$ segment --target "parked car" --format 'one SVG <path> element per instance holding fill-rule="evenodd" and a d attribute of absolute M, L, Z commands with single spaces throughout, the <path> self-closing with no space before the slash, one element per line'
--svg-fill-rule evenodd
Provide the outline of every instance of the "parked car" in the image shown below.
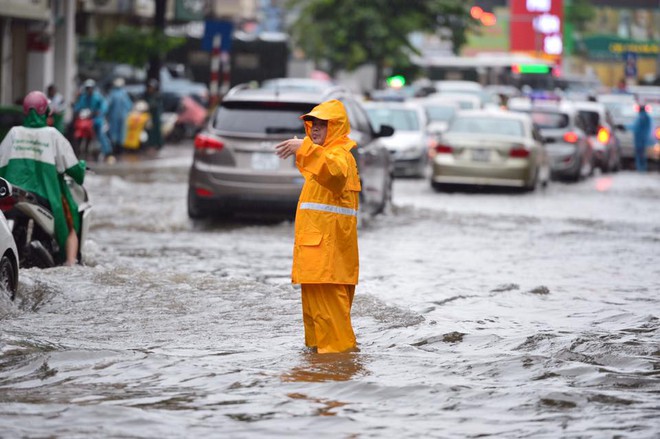
<path fill-rule="evenodd" d="M 14 300 L 18 286 L 19 276 L 19 268 L 18 251 L 11 231 L 4 215 L 0 209 L 0 294 L 6 294 L 10 300 Z M 12 195 L 6 190 L 6 181 L 4 186 L 0 186 L 0 205 L 4 198 Z"/>
<path fill-rule="evenodd" d="M 346 108 L 351 126 L 351 137 L 358 145 L 352 151 L 356 158 L 362 185 L 359 214 L 370 216 L 382 212 L 391 200 L 392 168 L 389 152 L 379 138 L 393 134 L 392 127 L 385 127 L 379 132 L 374 132 L 363 107 L 347 90 L 331 87 L 321 92 L 274 90 L 262 88 L 252 89 L 242 84 L 230 90 L 213 114 L 207 127 L 194 138 L 195 149 L 189 176 L 188 213 L 191 218 L 196 219 L 211 216 L 227 216 L 244 213 L 262 216 L 293 216 L 304 180 L 295 165 L 295 157 L 285 161 L 278 159 L 273 146 L 296 135 L 302 138 L 305 134 L 303 121 L 298 117 L 322 102 L 331 99 L 340 99 Z"/>
<path fill-rule="evenodd" d="M 542 137 L 550 160 L 552 179 L 575 181 L 585 178 L 593 173 L 593 155 L 591 147 L 588 141 L 586 124 L 575 107 L 570 102 L 553 100 L 532 102 L 529 98 L 510 98 L 508 104 L 509 111 L 524 112 L 530 114 Z"/>
<path fill-rule="evenodd" d="M 594 166 L 599 168 L 603 172 L 619 171 L 621 167 L 621 148 L 616 129 L 614 120 L 604 104 L 599 102 L 581 101 L 576 101 L 574 104 L 585 123 L 588 137 L 593 153 Z"/>
<path fill-rule="evenodd" d="M 390 152 L 394 163 L 394 173 L 395 177 L 407 176 L 424 177 L 428 166 L 428 155 L 431 138 L 427 130 L 427 118 L 424 109 L 418 104 L 402 102 L 369 102 L 364 105 L 373 128 L 377 133 L 384 124 L 393 127 L 395 131 L 393 135 L 382 140 Z"/>
<path fill-rule="evenodd" d="M 455 185 L 501 186 L 520 188 L 532 191 L 536 189 L 538 183 L 546 186 L 550 177 L 549 159 L 544 148 L 541 136 L 528 115 L 501 110 L 474 110 L 460 112 L 451 122 L 447 130 L 442 135 L 436 148 L 432 163 L 431 186 L 438 191 L 448 184 Z"/>

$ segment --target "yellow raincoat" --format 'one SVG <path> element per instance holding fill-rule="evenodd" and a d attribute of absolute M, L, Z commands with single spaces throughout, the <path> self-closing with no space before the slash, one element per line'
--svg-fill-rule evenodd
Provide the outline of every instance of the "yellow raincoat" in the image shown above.
<path fill-rule="evenodd" d="M 302 284 L 303 315 L 306 345 L 317 348 L 319 352 L 340 352 L 354 349 L 356 345 L 350 319 L 350 311 L 359 270 L 357 235 L 357 212 L 361 187 L 356 162 L 350 151 L 357 144 L 349 139 L 350 125 L 343 104 L 336 99 L 319 104 L 309 113 L 300 117 L 304 120 L 307 135 L 296 153 L 296 164 L 305 180 L 299 199 L 296 215 L 292 283 Z M 312 124 L 310 117 L 329 121 L 324 145 L 317 145 L 312 142 L 310 134 Z"/>

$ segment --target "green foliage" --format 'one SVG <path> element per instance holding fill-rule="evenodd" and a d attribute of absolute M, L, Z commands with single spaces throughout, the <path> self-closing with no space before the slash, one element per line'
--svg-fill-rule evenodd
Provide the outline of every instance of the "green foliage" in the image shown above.
<path fill-rule="evenodd" d="M 148 63 L 151 58 L 156 57 L 162 59 L 171 50 L 185 43 L 185 38 L 168 37 L 161 32 L 150 30 L 144 30 L 127 26 L 120 26 L 110 34 L 101 36 L 98 40 L 97 51 L 97 55 L 100 60 L 117 62 L 129 64 L 138 67 L 142 67 Z"/>
<path fill-rule="evenodd" d="M 577 31 L 584 31 L 590 20 L 592 20 L 595 15 L 595 7 L 591 4 L 591 0 L 572 0 L 565 5 L 565 18 L 566 22 L 572 24 Z"/>
<path fill-rule="evenodd" d="M 470 18 L 467 2 L 456 0 L 290 0 L 289 5 L 299 10 L 299 17 L 290 30 L 293 40 L 305 53 L 307 57 L 318 63 L 327 62 L 332 73 L 340 69 L 353 70 L 363 64 L 372 62 L 376 64 L 380 71 L 387 67 L 405 68 L 411 64 L 410 59 L 417 51 L 410 43 L 408 37 L 413 32 L 435 32 L 442 27 L 450 29 L 456 52 L 466 40 L 466 30 L 474 24 Z"/>

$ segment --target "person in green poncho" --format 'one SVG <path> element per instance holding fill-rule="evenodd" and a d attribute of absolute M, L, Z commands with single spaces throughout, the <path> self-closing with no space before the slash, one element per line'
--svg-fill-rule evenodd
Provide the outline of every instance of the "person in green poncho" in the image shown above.
<path fill-rule="evenodd" d="M 56 237 L 65 265 L 74 265 L 77 261 L 79 243 L 77 234 L 80 227 L 80 219 L 78 213 L 78 207 L 69 190 L 64 179 L 65 173 L 72 177 L 78 184 L 82 184 L 85 176 L 86 162 L 78 160 L 69 141 L 56 129 L 47 125 L 47 118 L 50 112 L 48 99 L 45 94 L 39 91 L 32 91 L 23 100 L 23 110 L 26 116 L 23 125 L 12 127 L 0 145 L 0 176 L 15 185 L 31 191 L 48 200 L 55 219 L 55 227 Z"/>

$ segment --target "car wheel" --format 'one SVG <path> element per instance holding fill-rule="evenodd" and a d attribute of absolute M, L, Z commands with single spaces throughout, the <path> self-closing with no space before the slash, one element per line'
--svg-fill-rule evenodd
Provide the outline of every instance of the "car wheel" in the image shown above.
<path fill-rule="evenodd" d="M 0 261 L 0 289 L 7 294 L 12 302 L 15 298 L 18 283 L 15 274 L 15 270 L 12 263 L 10 259 L 7 255 L 3 255 Z"/>
<path fill-rule="evenodd" d="M 529 192 L 533 192 L 535 191 L 538 184 L 539 172 L 539 168 L 536 168 L 533 179 L 532 180 L 529 185 L 524 186 L 524 191 Z"/>
<path fill-rule="evenodd" d="M 195 195 L 191 187 L 188 192 L 187 203 L 187 209 L 189 218 L 194 220 L 201 219 L 205 218 L 206 216 L 205 212 L 201 209 L 199 205 L 199 201 Z"/>
<path fill-rule="evenodd" d="M 386 181 L 384 185 L 383 197 L 380 205 L 375 214 L 380 214 L 388 211 L 392 204 L 392 198 L 393 178 L 391 174 L 387 174 Z"/>

